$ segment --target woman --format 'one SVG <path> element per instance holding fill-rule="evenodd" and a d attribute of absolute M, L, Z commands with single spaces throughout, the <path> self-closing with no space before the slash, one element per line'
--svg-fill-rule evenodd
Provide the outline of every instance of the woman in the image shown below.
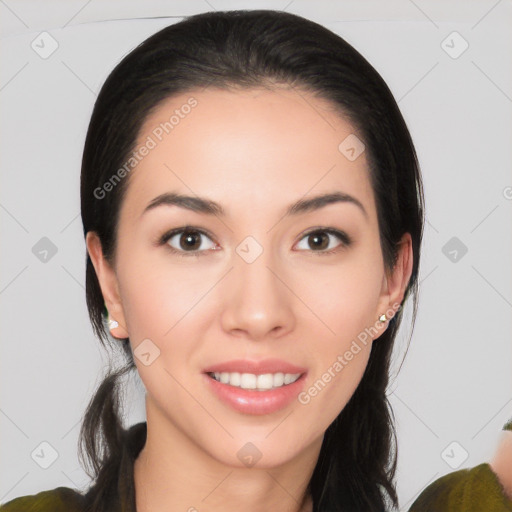
<path fill-rule="evenodd" d="M 391 352 L 406 300 L 412 296 L 416 308 L 424 207 L 421 177 L 410 133 L 387 86 L 370 64 L 340 37 L 317 24 L 294 15 L 271 11 L 234 11 L 199 14 L 159 31 L 126 56 L 108 77 L 95 104 L 84 149 L 81 182 L 82 218 L 87 249 L 87 302 L 93 327 L 102 343 L 122 347 L 126 365 L 111 371 L 98 389 L 85 414 L 81 434 L 84 461 L 94 482 L 85 496 L 65 487 L 10 501 L 2 510 L 40 510 L 135 511 L 179 510 L 380 511 L 399 505 L 393 480 L 396 466 L 395 433 L 386 391 Z M 119 404 L 119 378 L 136 367 L 146 389 L 146 422 L 124 429 Z M 490 482 L 482 496 L 499 495 L 507 511 L 512 505 L 492 470 L 486 467 Z M 420 496 L 423 511 L 447 504 L 430 493 Z"/>

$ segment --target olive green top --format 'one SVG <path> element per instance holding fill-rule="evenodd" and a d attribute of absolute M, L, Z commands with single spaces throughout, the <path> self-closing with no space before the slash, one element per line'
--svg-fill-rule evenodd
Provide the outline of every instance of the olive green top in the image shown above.
<path fill-rule="evenodd" d="M 133 467 L 134 462 L 145 443 L 147 430 L 147 424 L 143 422 L 135 425 L 125 432 L 125 448 L 118 466 L 115 480 L 100 490 L 95 483 L 85 495 L 67 487 L 59 487 L 54 489 L 16 498 L 0 506 L 0 512 L 87 512 L 93 502 L 103 502 L 109 512 L 136 512 Z M 425 488 L 411 506 L 408 512 L 512 512 L 512 500 L 508 498 L 495 474 L 486 462 L 472 468 L 455 471 L 441 477 Z M 503 430 L 512 430 L 512 418 L 504 425 Z"/>

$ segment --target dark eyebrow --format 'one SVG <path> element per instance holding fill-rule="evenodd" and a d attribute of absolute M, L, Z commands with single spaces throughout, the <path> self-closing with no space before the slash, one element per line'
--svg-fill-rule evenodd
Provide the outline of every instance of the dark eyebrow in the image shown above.
<path fill-rule="evenodd" d="M 221 205 L 211 200 L 195 196 L 191 196 L 174 193 L 164 193 L 154 198 L 146 207 L 140 216 L 151 210 L 161 206 L 178 206 L 189 210 L 195 212 L 208 215 L 225 216 L 225 211 Z M 301 199 L 289 206 L 286 210 L 284 216 L 296 215 L 313 211 L 334 203 L 350 203 L 356 205 L 368 220 L 368 214 L 361 202 L 351 195 L 339 192 L 331 193 L 320 195 L 307 199 Z"/>

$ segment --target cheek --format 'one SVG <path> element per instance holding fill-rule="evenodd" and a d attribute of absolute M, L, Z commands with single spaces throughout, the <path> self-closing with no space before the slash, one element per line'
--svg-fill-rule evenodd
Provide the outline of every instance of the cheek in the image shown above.
<path fill-rule="evenodd" d="M 364 329 L 375 322 L 375 313 L 382 287 L 382 277 L 378 271 L 378 266 L 376 262 L 365 264 L 351 264 L 347 262 L 336 267 L 324 268 L 319 267 L 310 271 L 301 273 L 300 296 L 307 309 L 306 315 L 313 315 L 315 323 L 324 331 L 326 339 L 332 338 L 332 344 L 338 346 Z"/>
<path fill-rule="evenodd" d="M 301 289 L 304 293 L 303 300 L 314 314 L 311 318 L 310 326 L 314 343 L 309 348 L 313 371 L 309 377 L 303 396 L 298 401 L 306 407 L 311 407 L 327 426 L 332 422 L 348 402 L 360 382 L 368 363 L 372 344 L 371 330 L 379 318 L 374 318 L 382 284 L 378 261 L 369 262 L 355 259 L 346 262 L 336 268 L 325 269 L 304 273 L 306 277 Z"/>
<path fill-rule="evenodd" d="M 156 395 L 161 392 L 167 393 L 171 390 L 179 391 L 179 387 L 173 377 L 182 382 L 184 377 L 190 378 L 187 365 L 193 361 L 193 357 L 204 335 L 204 324 L 208 322 L 212 315 L 212 309 L 215 304 L 206 294 L 214 281 L 216 276 L 208 277 L 208 272 L 193 272 L 185 269 L 185 265 L 173 264 L 156 257 L 149 265 L 147 254 L 143 257 L 134 252 L 124 266 L 119 265 L 119 280 L 122 284 L 121 293 L 125 318 L 130 336 L 130 340 L 139 374 L 146 388 Z M 145 358 L 138 355 L 147 352 L 158 355 L 150 365 L 144 365 Z M 170 393 L 174 397 L 178 397 L 180 393 Z"/>
<path fill-rule="evenodd" d="M 354 393 L 361 380 L 368 363 L 371 347 L 371 343 L 365 344 L 359 343 L 359 347 L 349 344 L 343 350 L 333 351 L 323 366 L 318 366 L 318 370 L 310 377 L 304 390 L 297 398 L 303 408 L 302 413 L 309 418 L 317 418 L 314 435 L 323 433 L 345 407 Z"/>
<path fill-rule="evenodd" d="M 173 332 L 188 315 L 195 313 L 194 309 L 213 282 L 208 276 L 209 272 L 190 272 L 191 267 L 166 257 L 163 248 L 155 258 L 150 259 L 147 254 L 132 252 L 130 257 L 123 264 L 119 263 L 119 282 L 123 284 L 120 289 L 122 298 L 125 317 L 129 331 L 134 340 L 146 337 L 153 337 L 164 342 L 171 337 Z"/>

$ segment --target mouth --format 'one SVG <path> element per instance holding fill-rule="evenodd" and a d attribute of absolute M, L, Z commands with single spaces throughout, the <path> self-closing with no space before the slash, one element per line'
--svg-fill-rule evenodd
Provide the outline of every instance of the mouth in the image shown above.
<path fill-rule="evenodd" d="M 232 372 L 206 372 L 207 375 L 218 382 L 243 389 L 248 390 L 267 391 L 280 388 L 292 384 L 298 380 L 305 373 L 281 373 L 283 372 L 260 374 Z"/>
<path fill-rule="evenodd" d="M 220 363 L 203 369 L 206 387 L 220 400 L 238 412 L 255 415 L 270 414 L 291 406 L 305 385 L 307 369 L 278 359 L 254 360 L 242 359 Z"/>

